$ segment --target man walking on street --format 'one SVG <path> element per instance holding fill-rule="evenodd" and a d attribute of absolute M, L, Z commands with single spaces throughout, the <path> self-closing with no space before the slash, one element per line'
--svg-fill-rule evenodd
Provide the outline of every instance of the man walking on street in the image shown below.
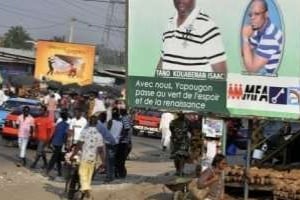
<path fill-rule="evenodd" d="M 76 117 L 72 118 L 70 125 L 70 130 L 72 133 L 72 144 L 76 144 L 78 141 L 80 137 L 80 135 L 82 131 L 85 127 L 87 125 L 87 121 L 86 118 L 83 117 L 82 114 L 81 110 L 77 109 L 76 109 L 74 114 L 75 116 Z"/>
<path fill-rule="evenodd" d="M 115 159 L 117 147 L 115 138 L 112 136 L 111 132 L 107 129 L 106 120 L 107 117 L 105 112 L 99 114 L 99 122 L 97 126 L 97 128 L 100 133 L 104 139 L 105 143 L 106 151 L 106 180 L 105 180 L 107 183 L 113 181 L 115 177 Z"/>
<path fill-rule="evenodd" d="M 23 109 L 23 114 L 19 115 L 17 120 L 18 134 L 18 144 L 20 152 L 19 156 L 22 163 L 18 163 L 17 166 L 20 167 L 21 165 L 26 166 L 26 151 L 30 136 L 33 135 L 34 123 L 34 118 L 29 114 L 30 110 L 30 107 L 28 106 L 24 106 Z"/>
<path fill-rule="evenodd" d="M 162 135 L 161 142 L 162 150 L 164 151 L 168 148 L 170 147 L 170 140 L 171 136 L 170 125 L 171 121 L 174 120 L 174 116 L 173 114 L 169 112 L 166 112 L 162 114 L 161 117 L 159 129 L 161 131 Z"/>
<path fill-rule="evenodd" d="M 81 159 L 79 167 L 79 173 L 81 189 L 86 199 L 93 199 L 91 195 L 91 183 L 96 161 L 97 155 L 99 152 L 102 162 L 102 166 L 105 166 L 105 151 L 104 147 L 103 138 L 99 132 L 96 126 L 97 126 L 97 118 L 96 116 L 92 116 L 89 121 L 89 125 L 83 130 L 81 135 L 79 141 L 73 154 L 71 157 L 71 159 L 77 154 L 80 149 L 81 151 Z"/>
<path fill-rule="evenodd" d="M 183 170 L 187 157 L 188 159 L 189 153 L 189 145 L 190 147 L 188 132 L 191 132 L 191 129 L 190 122 L 187 120 L 182 112 L 180 112 L 179 114 L 178 112 L 178 117 L 171 122 L 170 126 L 171 134 L 172 132 L 171 139 L 171 159 L 173 159 L 176 170 L 176 175 L 181 176 L 183 176 Z"/>
<path fill-rule="evenodd" d="M 113 112 L 112 115 L 112 119 L 108 121 L 108 125 L 107 126 L 110 133 L 113 136 L 116 143 L 114 146 L 109 148 L 108 151 L 109 152 L 107 156 L 108 158 L 107 175 L 108 179 L 107 181 L 109 182 L 113 180 L 115 176 L 119 176 L 119 169 L 120 163 L 118 159 L 122 152 L 119 152 L 119 143 L 120 137 L 123 127 L 122 123 L 119 119 L 119 113 L 117 112 Z"/>
<path fill-rule="evenodd" d="M 49 163 L 46 173 L 48 175 L 53 168 L 55 164 L 56 163 L 58 174 L 59 178 L 60 177 L 62 176 L 61 167 L 62 147 L 66 142 L 69 126 L 69 125 L 67 122 L 68 118 L 68 114 L 64 112 L 61 114 L 62 121 L 59 122 L 56 126 L 54 131 L 52 140 L 52 144 L 54 148 L 54 151 L 50 160 Z"/>
<path fill-rule="evenodd" d="M 127 109 L 125 108 L 121 108 L 120 111 L 121 117 L 121 121 L 123 125 L 123 127 L 120 138 L 119 143 L 119 152 L 118 150 L 119 156 L 117 162 L 118 162 L 119 168 L 119 174 L 120 178 L 125 178 L 127 175 L 127 170 L 125 165 L 126 161 L 126 160 L 132 149 L 132 128 L 133 124 L 127 112 Z M 121 152 L 121 156 L 120 154 Z"/>
<path fill-rule="evenodd" d="M 33 163 L 30 167 L 32 168 L 36 168 L 36 166 L 41 157 L 43 160 L 44 165 L 43 166 L 44 170 L 47 166 L 47 160 L 46 155 L 45 148 L 49 141 L 50 140 L 54 125 L 54 121 L 49 117 L 47 108 L 46 106 L 42 106 L 42 116 L 41 116 L 36 128 L 37 129 L 36 133 L 37 133 L 36 137 L 38 141 L 38 145 L 37 150 L 36 157 Z"/>

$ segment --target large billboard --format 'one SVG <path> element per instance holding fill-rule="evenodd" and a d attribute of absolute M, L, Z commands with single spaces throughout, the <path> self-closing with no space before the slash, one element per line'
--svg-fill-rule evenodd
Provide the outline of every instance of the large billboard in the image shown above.
<path fill-rule="evenodd" d="M 297 51 L 300 47 L 300 29 L 295 29 L 300 23 L 296 17 L 300 10 L 300 2 L 292 0 L 248 0 L 244 1 L 228 0 L 224 1 L 216 0 L 129 0 L 128 5 L 128 100 L 129 106 L 174 110 L 182 110 L 219 113 L 234 116 L 256 116 L 299 119 L 300 109 L 299 105 L 300 89 L 300 55 Z"/>
<path fill-rule="evenodd" d="M 61 82 L 64 84 L 75 83 L 82 85 L 91 84 L 93 80 L 93 75 L 95 55 L 95 46 L 80 44 L 66 43 L 43 41 L 38 41 L 36 49 L 36 58 L 35 77 L 42 80 L 43 76 L 49 80 L 53 80 Z"/>

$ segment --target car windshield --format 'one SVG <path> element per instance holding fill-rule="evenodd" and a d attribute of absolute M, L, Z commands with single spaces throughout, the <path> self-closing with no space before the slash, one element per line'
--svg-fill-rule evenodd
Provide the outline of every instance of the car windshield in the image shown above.
<path fill-rule="evenodd" d="M 30 106 L 33 105 L 37 105 L 37 103 L 30 102 L 18 101 L 13 100 L 9 100 L 5 102 L 4 103 L 2 106 L 2 108 L 6 111 L 12 111 L 13 109 L 18 107 L 22 105 L 26 105 Z"/>
<path fill-rule="evenodd" d="M 160 111 L 148 110 L 139 110 L 135 113 L 142 115 L 145 115 L 155 117 L 159 117 L 157 118 L 161 117 L 161 113 L 162 114 Z"/>
<path fill-rule="evenodd" d="M 150 116 L 156 117 L 160 117 L 161 115 L 161 113 L 156 111 L 148 111 L 144 114 L 146 114 Z"/>
<path fill-rule="evenodd" d="M 38 117 L 42 115 L 42 110 L 38 107 L 30 107 L 30 115 L 34 117 Z M 19 115 L 23 113 L 23 106 L 19 107 L 12 111 L 11 114 L 15 115 Z"/>

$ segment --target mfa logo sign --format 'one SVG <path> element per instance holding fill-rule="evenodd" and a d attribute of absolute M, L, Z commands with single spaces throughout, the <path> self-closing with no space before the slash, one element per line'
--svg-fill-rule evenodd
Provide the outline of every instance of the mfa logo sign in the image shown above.
<path fill-rule="evenodd" d="M 255 85 L 245 84 L 247 85 L 239 84 L 229 84 L 228 91 L 227 90 L 228 98 L 229 99 L 236 100 L 249 101 L 262 102 L 266 102 L 270 104 L 288 104 L 288 88 L 259 85 Z"/>
<path fill-rule="evenodd" d="M 228 98 L 231 99 L 241 100 L 256 101 L 263 101 L 267 102 L 268 100 L 268 88 L 267 86 L 257 85 L 250 85 L 248 84 L 244 86 L 245 85 L 239 84 L 229 84 L 228 93 Z"/>

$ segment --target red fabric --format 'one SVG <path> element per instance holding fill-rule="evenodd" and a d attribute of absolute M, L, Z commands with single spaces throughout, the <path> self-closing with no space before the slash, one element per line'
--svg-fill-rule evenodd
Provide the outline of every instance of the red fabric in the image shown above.
<path fill-rule="evenodd" d="M 35 134 L 36 132 L 36 137 L 38 140 L 48 142 L 52 135 L 53 130 L 54 126 L 54 122 L 52 118 L 48 117 L 41 117 L 37 119 L 36 120 L 36 129 Z"/>

